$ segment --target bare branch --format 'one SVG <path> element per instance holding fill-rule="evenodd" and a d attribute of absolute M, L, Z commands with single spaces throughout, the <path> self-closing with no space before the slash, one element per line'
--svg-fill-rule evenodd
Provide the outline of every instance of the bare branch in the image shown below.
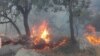
<path fill-rule="evenodd" d="M 24 14 L 24 10 L 22 6 L 18 5 L 16 5 L 18 10 L 23 14 Z"/>
<path fill-rule="evenodd" d="M 0 22 L 0 24 L 10 23 L 10 21 L 5 21 L 7 22 Z"/>
<path fill-rule="evenodd" d="M 15 23 L 13 22 L 11 18 L 10 18 L 6 15 L 4 15 L 0 14 L 0 16 L 7 18 L 17 31 L 20 36 L 21 34 L 21 33 L 19 29 Z"/>

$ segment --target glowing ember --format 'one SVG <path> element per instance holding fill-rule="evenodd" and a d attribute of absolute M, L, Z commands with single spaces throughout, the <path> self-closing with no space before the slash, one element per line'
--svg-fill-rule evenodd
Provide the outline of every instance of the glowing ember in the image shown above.
<path fill-rule="evenodd" d="M 67 40 L 68 39 L 63 39 L 62 42 L 59 43 L 59 46 L 61 46 L 65 44 Z"/>
<path fill-rule="evenodd" d="M 92 25 L 89 25 L 87 26 L 87 31 L 88 31 L 87 33 L 85 33 L 85 36 L 86 38 L 92 45 L 100 45 L 100 36 L 98 36 L 96 35 L 96 30 L 95 30 L 95 27 L 93 27 Z M 88 33 L 88 32 L 90 32 Z M 90 33 L 92 33 L 90 34 Z"/>
<path fill-rule="evenodd" d="M 68 39 L 67 38 L 63 38 L 63 39 L 58 42 L 57 42 L 55 47 L 57 47 L 65 45 L 65 43 L 68 43 Z"/>

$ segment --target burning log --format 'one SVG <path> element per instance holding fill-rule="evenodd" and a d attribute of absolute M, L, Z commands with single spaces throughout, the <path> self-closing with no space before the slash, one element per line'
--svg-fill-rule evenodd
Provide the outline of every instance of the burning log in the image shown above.
<path fill-rule="evenodd" d="M 68 39 L 67 38 L 63 38 L 60 40 L 56 42 L 51 42 L 47 43 L 42 39 L 41 38 L 37 44 L 34 44 L 33 40 L 34 42 L 34 39 L 30 39 L 32 38 L 25 36 L 27 35 L 22 35 L 24 36 L 20 36 L 16 39 L 12 38 L 13 39 L 9 38 L 5 38 L 7 37 L 3 38 L 5 37 L 1 38 L 2 40 L 1 45 L 2 43 L 2 46 L 8 45 L 9 44 L 16 45 L 20 44 L 23 45 L 24 48 L 30 48 L 40 50 L 47 49 L 51 49 L 62 46 L 67 43 Z"/>

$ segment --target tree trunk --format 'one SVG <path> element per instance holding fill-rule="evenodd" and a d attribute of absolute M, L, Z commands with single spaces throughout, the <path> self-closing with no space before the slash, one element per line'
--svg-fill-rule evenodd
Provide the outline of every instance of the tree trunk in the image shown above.
<path fill-rule="evenodd" d="M 28 13 L 26 13 L 23 15 L 24 21 L 24 25 L 25 31 L 27 36 L 30 36 L 30 31 L 28 23 Z"/>
<path fill-rule="evenodd" d="M 72 43 L 76 43 L 76 40 L 74 36 L 74 31 L 73 22 L 73 18 L 72 5 L 72 0 L 69 0 L 69 17 L 70 29 L 71 41 Z"/>
<path fill-rule="evenodd" d="M 18 4 L 18 1 L 16 5 L 19 11 L 22 13 L 23 17 L 23 22 L 26 34 L 26 36 L 30 37 L 28 36 L 30 36 L 30 31 L 28 23 L 28 16 L 32 6 L 32 2 L 31 4 L 32 1 L 28 2 L 30 1 L 26 0 L 22 2 L 24 2 L 24 7 Z"/>

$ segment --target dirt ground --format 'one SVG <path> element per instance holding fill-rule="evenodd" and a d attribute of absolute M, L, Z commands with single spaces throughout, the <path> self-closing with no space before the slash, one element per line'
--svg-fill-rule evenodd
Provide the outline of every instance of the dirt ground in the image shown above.
<path fill-rule="evenodd" d="M 70 46 L 72 47 L 68 46 L 63 46 L 59 48 L 52 49 L 46 50 L 48 49 L 44 50 L 40 50 L 30 49 L 21 48 L 23 47 L 19 45 L 13 45 L 15 46 L 11 45 L 7 45 L 3 47 L 0 49 L 0 56 L 100 56 L 100 47 L 97 47 L 89 48 L 82 50 L 77 49 L 73 48 L 75 49 L 71 48 L 76 46 Z"/>

